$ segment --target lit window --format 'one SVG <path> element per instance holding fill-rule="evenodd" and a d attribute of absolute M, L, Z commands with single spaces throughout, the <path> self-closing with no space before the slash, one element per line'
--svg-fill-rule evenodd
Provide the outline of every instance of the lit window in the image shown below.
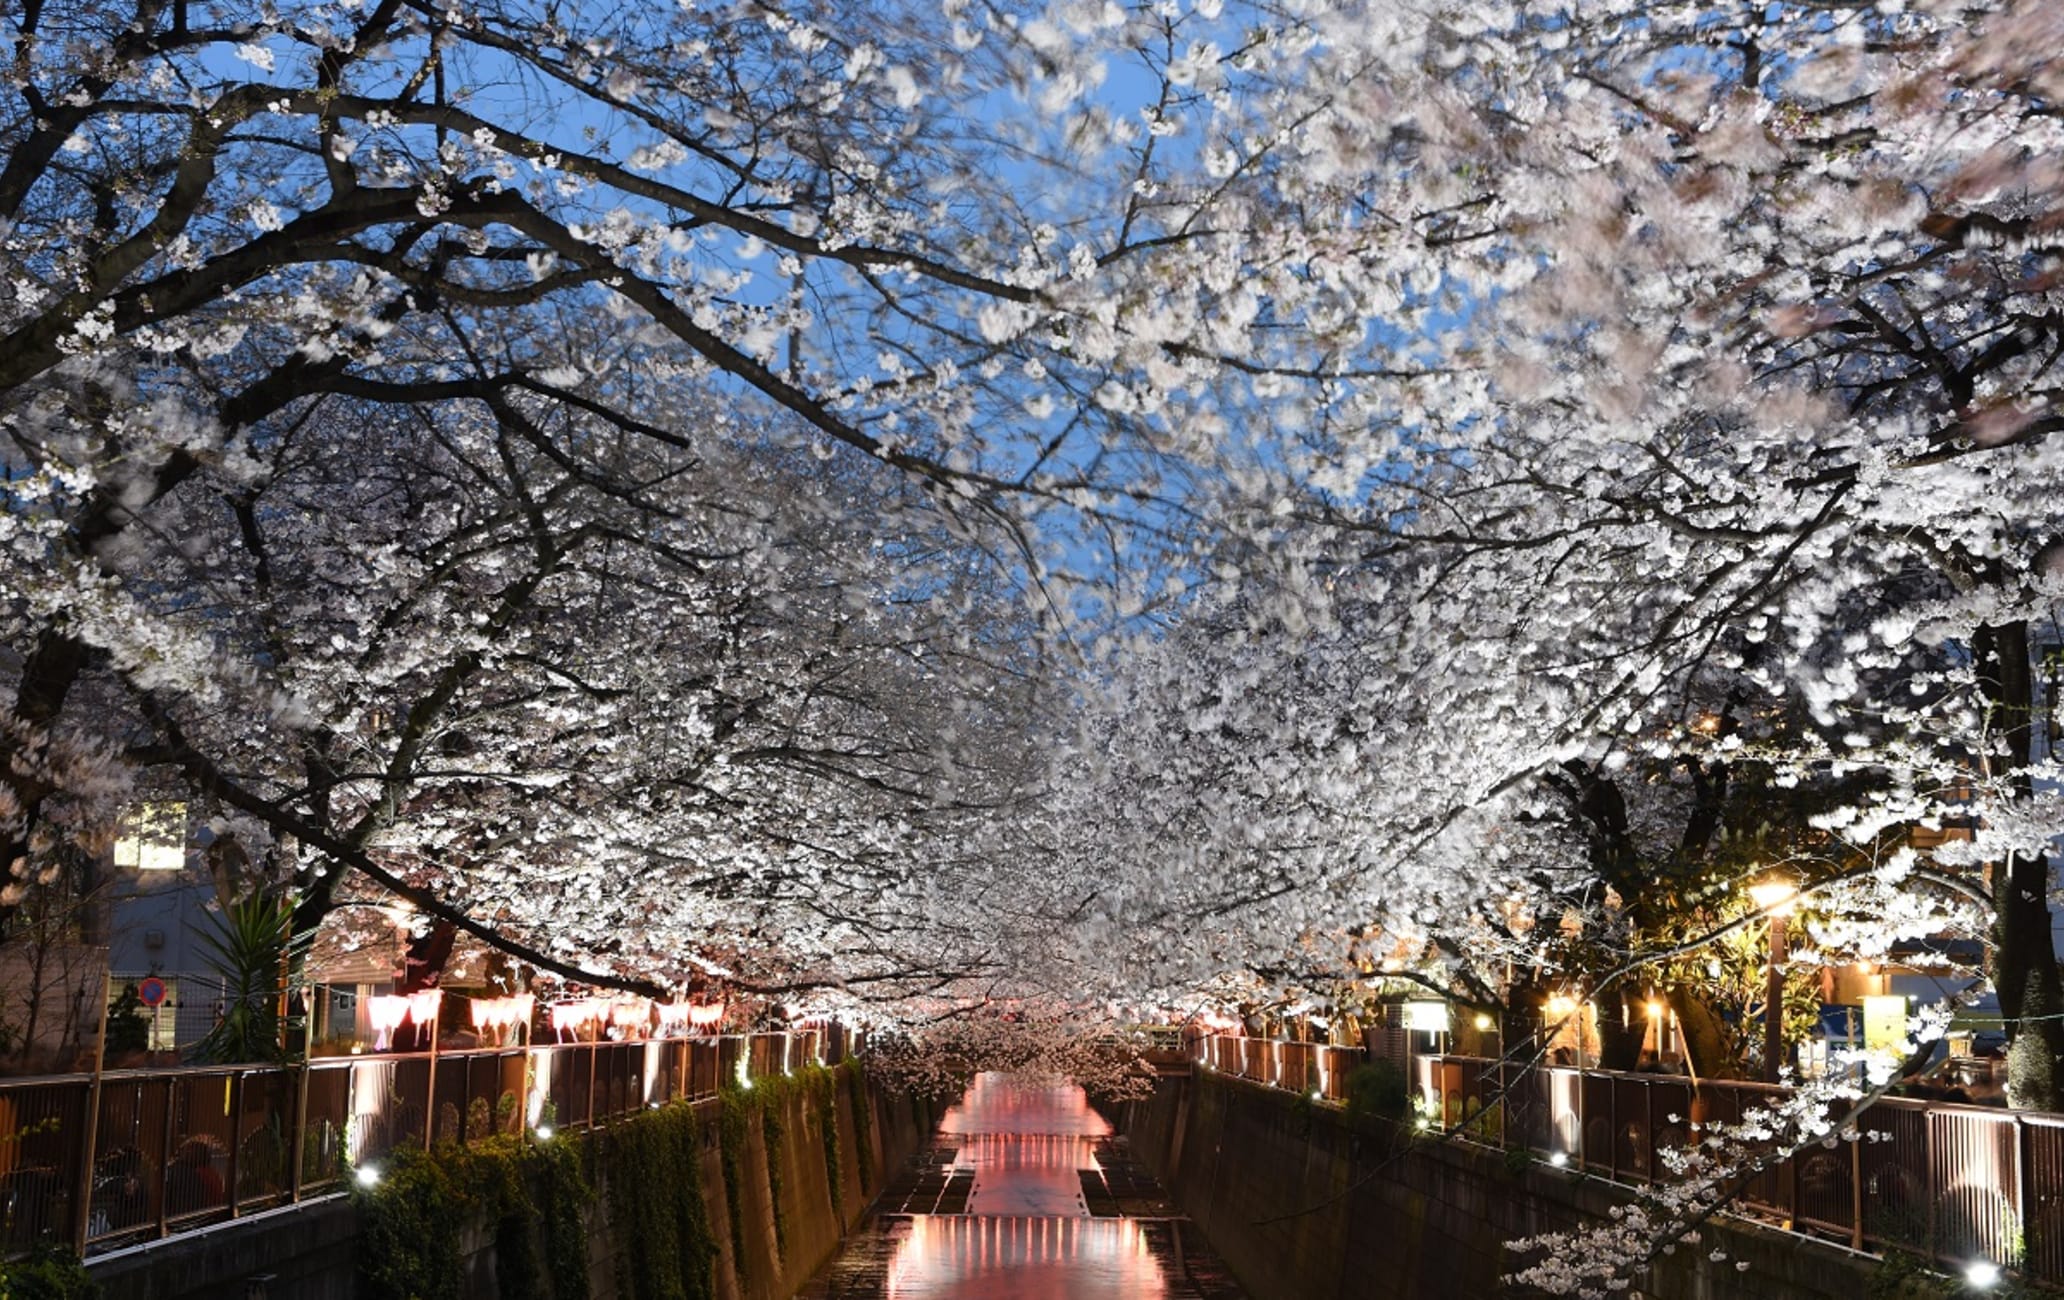
<path fill-rule="evenodd" d="M 182 802 L 154 802 L 135 806 L 124 817 L 115 843 L 113 860 L 116 867 L 140 871 L 175 871 L 185 868 L 188 824 L 186 805 Z"/>

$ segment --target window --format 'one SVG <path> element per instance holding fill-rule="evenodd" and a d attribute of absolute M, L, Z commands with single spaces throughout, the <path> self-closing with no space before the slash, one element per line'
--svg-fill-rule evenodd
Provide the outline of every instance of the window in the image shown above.
<path fill-rule="evenodd" d="M 133 806 L 123 818 L 115 843 L 113 860 L 116 867 L 139 871 L 178 871 L 185 867 L 188 823 L 186 805 L 182 802 L 152 802 Z"/>

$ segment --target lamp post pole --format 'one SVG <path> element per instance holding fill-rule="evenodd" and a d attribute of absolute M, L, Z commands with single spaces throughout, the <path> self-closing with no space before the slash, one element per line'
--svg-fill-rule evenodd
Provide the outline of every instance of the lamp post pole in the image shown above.
<path fill-rule="evenodd" d="M 1750 886 L 1748 891 L 1756 906 L 1768 915 L 1769 962 L 1766 991 L 1763 1063 L 1766 1082 L 1778 1083 L 1783 1053 L 1783 968 L 1787 958 L 1786 937 L 1786 920 L 1792 911 L 1798 889 L 1794 882 L 1774 877 Z"/>
<path fill-rule="evenodd" d="M 1769 918 L 1769 961 L 1766 994 L 1764 1060 L 1766 1080 L 1773 1083 L 1779 1082 L 1784 1046 L 1783 1039 L 1783 967 L 1787 957 L 1786 917 L 1775 910 Z"/>

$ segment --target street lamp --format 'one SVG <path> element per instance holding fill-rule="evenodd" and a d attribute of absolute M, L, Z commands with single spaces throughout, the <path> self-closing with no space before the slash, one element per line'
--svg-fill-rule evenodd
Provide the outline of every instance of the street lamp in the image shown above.
<path fill-rule="evenodd" d="M 1786 960 L 1786 923 L 1797 896 L 1797 886 L 1788 880 L 1773 877 L 1749 886 L 1748 891 L 1757 908 L 1769 917 L 1769 963 L 1766 989 L 1764 1067 L 1766 1081 L 1779 1082 L 1783 1042 L 1783 966 Z"/>

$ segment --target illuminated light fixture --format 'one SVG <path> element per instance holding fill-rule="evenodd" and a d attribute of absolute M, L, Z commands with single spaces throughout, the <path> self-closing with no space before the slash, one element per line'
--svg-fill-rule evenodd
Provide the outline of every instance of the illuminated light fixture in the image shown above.
<path fill-rule="evenodd" d="M 689 1022 L 696 1029 L 708 1029 L 720 1023 L 726 1014 L 727 1006 L 723 1001 L 707 1004 L 690 1004 L 687 1014 Z"/>
<path fill-rule="evenodd" d="M 438 1019 L 441 1011 L 443 992 L 437 988 L 430 988 L 408 995 L 407 999 L 411 1017 L 418 1025 L 426 1028 Z"/>
<path fill-rule="evenodd" d="M 541 1141 L 548 1141 L 553 1137 L 555 1130 L 551 1125 L 540 1125 L 534 1130 L 536 1138 Z"/>
<path fill-rule="evenodd" d="M 355 1180 L 361 1187 L 371 1188 L 377 1185 L 381 1179 L 381 1173 L 377 1165 L 367 1164 L 359 1166 L 355 1173 Z"/>
<path fill-rule="evenodd" d="M 494 1033 L 499 1044 L 506 1045 L 511 1031 L 518 1025 L 528 1025 L 534 1008 L 534 996 L 529 993 L 507 997 L 474 999 L 471 1005 L 472 1022 L 476 1030 Z"/>
<path fill-rule="evenodd" d="M 1404 1027 L 1409 1031 L 1436 1033 L 1447 1033 L 1450 1027 L 1449 1010 L 1446 1003 L 1437 1001 L 1409 1001 L 1404 1004 Z"/>
<path fill-rule="evenodd" d="M 368 1020 L 375 1032 L 374 1051 L 386 1051 L 391 1049 L 393 1031 L 408 1019 L 411 1001 L 407 996 L 373 995 L 366 999 Z"/>
<path fill-rule="evenodd" d="M 659 1032 L 662 1037 L 671 1037 L 684 1034 L 691 1022 L 690 1015 L 692 1004 L 685 1002 L 669 1002 L 656 1005 L 659 1027 Z"/>
<path fill-rule="evenodd" d="M 1790 915 L 1798 893 L 1797 886 L 1792 881 L 1773 877 L 1750 885 L 1747 891 L 1759 911 L 1774 917 Z"/>
<path fill-rule="evenodd" d="M 611 1009 L 610 999 L 586 998 L 557 1003 L 551 1007 L 551 1023 L 556 1036 L 562 1043 L 570 1030 L 577 1038 L 592 1027 L 598 1031 L 601 1025 L 608 1020 Z"/>
<path fill-rule="evenodd" d="M 187 806 L 184 802 L 148 802 L 134 806 L 122 817 L 113 849 L 113 866 L 139 871 L 178 871 L 185 867 L 188 825 Z"/>
<path fill-rule="evenodd" d="M 1986 1290 L 1996 1286 L 2001 1279 L 2001 1271 L 1997 1264 L 1987 1260 L 1977 1260 L 1968 1265 L 1965 1270 L 1965 1279 L 1968 1285 L 1975 1289 Z"/>
<path fill-rule="evenodd" d="M 1651 1019 L 1662 1019 L 1666 1013 L 1666 1008 L 1660 1000 L 1650 999 L 1646 1004 L 1646 1014 Z"/>
<path fill-rule="evenodd" d="M 1558 1168 L 1566 1167 L 1570 1161 L 1567 1153 L 1562 1151 L 1555 1151 L 1549 1157 L 1549 1165 Z"/>
<path fill-rule="evenodd" d="M 1557 994 L 1549 998 L 1544 1005 L 1544 1009 L 1550 1016 L 1565 1017 L 1571 1014 L 1576 1010 L 1577 1004 L 1574 999 L 1562 994 Z"/>
<path fill-rule="evenodd" d="M 610 1024 L 619 1031 L 621 1039 L 641 1038 L 649 1032 L 652 1016 L 652 1003 L 645 998 L 622 998 L 608 1004 L 607 1017 Z"/>
<path fill-rule="evenodd" d="M 1474 1018 L 1474 1026 L 1480 1033 L 1492 1029 L 1493 1022 L 1492 1017 L 1486 1013 L 1478 1012 Z"/>

